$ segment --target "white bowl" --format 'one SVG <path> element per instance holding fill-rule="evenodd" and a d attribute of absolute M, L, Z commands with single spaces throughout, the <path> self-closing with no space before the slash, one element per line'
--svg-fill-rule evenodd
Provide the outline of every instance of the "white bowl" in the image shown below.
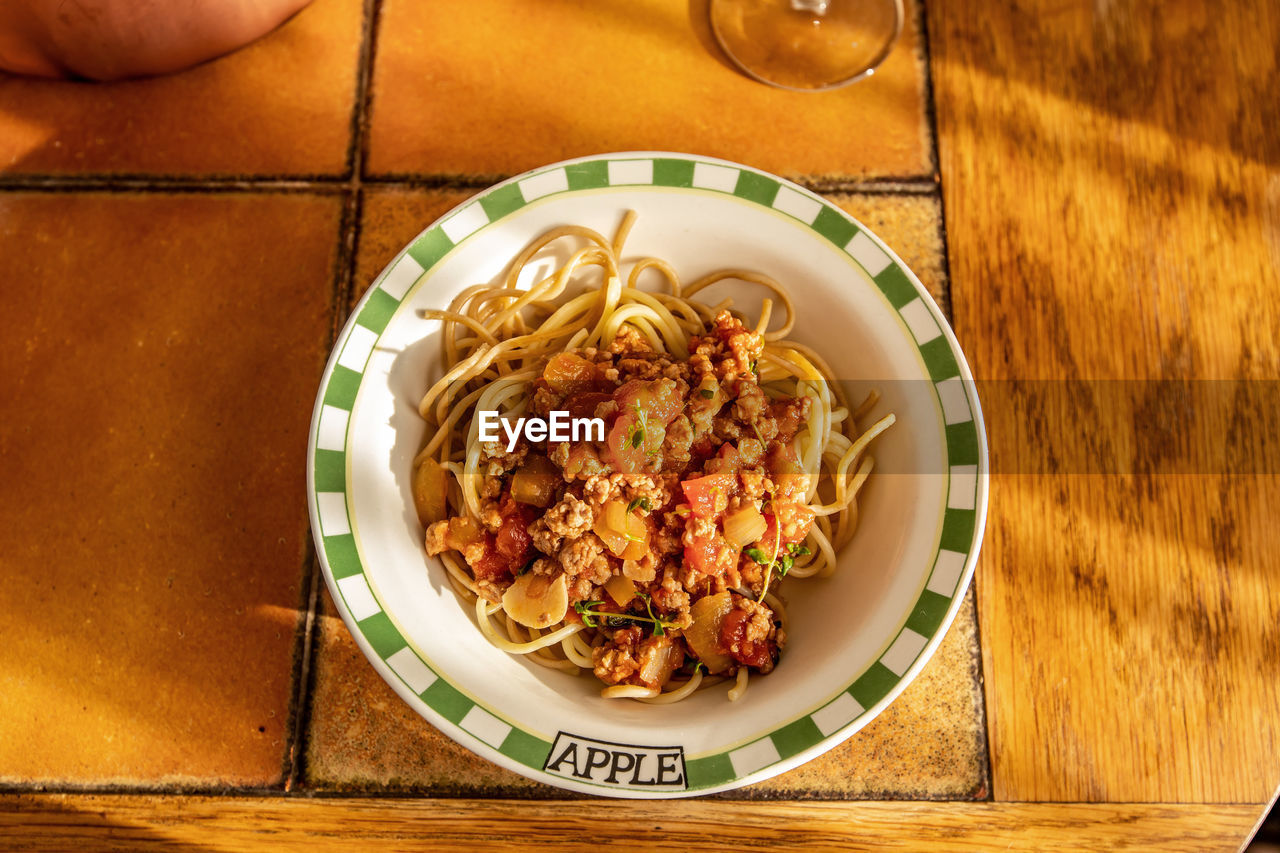
<path fill-rule="evenodd" d="M 317 550 L 335 603 L 372 665 L 406 702 L 451 738 L 499 765 L 545 783 L 576 791 L 620 797 L 672 797 L 720 791 L 759 781 L 798 765 L 848 738 L 883 710 L 923 667 L 954 617 L 972 575 L 984 525 L 987 495 L 987 454 L 981 415 L 969 370 L 947 322 L 918 280 L 874 234 L 814 193 L 750 167 L 704 157 L 653 152 L 612 154 L 558 163 L 505 181 L 463 203 L 423 232 L 387 267 L 357 306 L 333 350 L 318 395 L 310 434 L 308 496 Z M 669 260 L 686 280 L 728 265 L 765 271 L 792 289 L 800 317 L 792 337 L 817 349 L 857 397 L 874 386 L 884 395 L 878 411 L 895 411 L 898 423 L 875 442 L 876 469 L 860 497 L 861 523 L 831 579 L 791 580 L 783 587 L 792 623 L 782 661 L 771 675 L 753 678 L 742 701 L 730 704 L 722 689 L 706 690 L 679 704 L 660 706 L 599 698 L 596 679 L 562 674 L 496 650 L 484 639 L 436 560 L 426 557 L 410 494 L 410 461 L 425 440 L 416 402 L 439 371 L 439 322 L 422 318 L 423 307 L 442 307 L 465 286 L 494 280 L 527 241 L 558 224 L 581 224 L 610 235 L 627 209 L 639 212 L 623 259 L 649 253 Z"/>

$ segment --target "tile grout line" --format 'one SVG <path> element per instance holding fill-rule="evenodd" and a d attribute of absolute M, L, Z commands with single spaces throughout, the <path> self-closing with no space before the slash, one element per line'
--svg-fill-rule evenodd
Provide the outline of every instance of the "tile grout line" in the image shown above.
<path fill-rule="evenodd" d="M 308 558 L 304 565 L 302 598 L 306 599 L 306 613 L 299 621 L 298 635 L 294 642 L 300 646 L 294 670 L 295 681 L 290 710 L 290 728 L 287 748 L 283 757 L 284 767 L 284 792 L 289 793 L 296 790 L 301 771 L 301 751 L 304 740 L 304 733 L 309 717 L 309 689 L 312 669 L 311 662 L 316 620 L 316 604 L 320 582 L 319 559 L 314 550 L 314 544 L 312 540 L 308 544 Z M 311 540 L 309 529 L 306 536 Z"/>
<path fill-rule="evenodd" d="M 358 81 L 356 112 L 357 121 L 353 131 L 353 179 L 358 185 L 365 180 L 365 167 L 368 159 L 369 147 L 369 123 L 371 110 L 372 82 L 376 52 L 378 30 L 381 18 L 381 0 L 365 0 L 366 38 L 362 46 L 361 65 Z"/>
<path fill-rule="evenodd" d="M 305 600 L 306 610 L 299 626 L 294 648 L 298 649 L 293 668 L 293 686 L 290 711 L 291 726 L 287 746 L 282 759 L 284 763 L 284 791 L 295 791 L 304 770 L 302 754 L 306 743 L 305 732 L 310 715 L 310 690 L 313 679 L 314 638 L 320 582 L 320 558 L 315 549 L 312 533 L 309 527 L 306 534 L 308 559 L 304 562 L 300 598 Z M 338 248 L 332 269 L 330 303 L 331 320 L 324 351 L 327 357 L 337 339 L 346 316 L 345 307 L 347 298 L 351 248 L 350 235 L 357 208 L 354 192 L 349 184 L 337 230 Z"/>
<path fill-rule="evenodd" d="M 939 205 L 938 233 L 942 254 L 944 293 L 946 297 L 946 319 L 954 326 L 954 315 L 952 299 L 950 255 L 947 239 L 945 201 L 943 197 L 935 98 L 932 77 L 930 42 L 928 30 L 927 0 L 918 0 L 917 7 L 918 22 L 917 27 L 920 34 L 920 46 L 923 62 L 923 73 L 925 120 L 929 138 L 931 159 L 934 171 L 932 181 Z"/>
<path fill-rule="evenodd" d="M 336 341 L 347 319 L 354 282 L 363 192 L 361 184 L 366 150 L 367 118 L 373 51 L 378 15 L 378 0 L 365 0 L 362 18 L 362 35 L 349 131 L 351 135 L 347 158 L 346 197 L 340 222 L 331 307 L 332 320 L 328 352 Z M 311 714 L 318 645 L 316 638 L 321 583 L 320 556 L 313 551 L 308 580 L 307 610 L 300 662 L 295 670 L 295 705 L 290 743 L 285 757 L 289 767 L 284 791 L 296 794 L 305 788 L 307 728 Z"/>
<path fill-rule="evenodd" d="M 131 192 L 250 193 L 257 192 L 338 194 L 367 187 L 407 190 L 461 189 L 482 190 L 511 176 L 497 175 L 477 178 L 445 175 L 409 175 L 365 176 L 355 172 L 364 169 L 365 156 L 356 153 L 349 164 L 347 176 L 266 176 L 250 178 L 194 178 L 167 176 L 0 176 L 0 192 Z M 860 179 L 788 179 L 816 193 L 856 193 L 874 195 L 933 195 L 939 191 L 936 176 L 886 176 Z M 360 134 L 367 137 L 366 128 Z"/>
<path fill-rule="evenodd" d="M 998 801 L 932 797 L 888 800 L 882 796 L 859 798 L 809 797 L 803 794 L 772 797 L 727 798 L 722 795 L 730 792 L 681 798 L 676 800 L 630 799 L 616 800 L 557 790 L 550 798 L 543 792 L 506 791 L 490 796 L 477 792 L 459 796 L 443 788 L 407 788 L 346 790 L 332 789 L 282 791 L 279 787 L 149 787 L 129 785 L 41 785 L 0 783 L 0 801 L 30 797 L 153 797 L 169 799 L 188 797 L 234 800 L 272 800 L 283 803 L 311 800 L 365 800 L 470 803 L 531 802 L 569 806 L 615 803 L 626 806 L 673 802 L 767 806 L 776 803 L 803 805 L 810 803 L 848 806 L 879 805 L 901 807 L 916 804 L 946 804 L 961 807 L 1056 806 L 1123 807 L 1144 806 L 1173 808 L 1188 807 L 1256 807 L 1262 809 L 1256 829 L 1266 818 L 1277 801 L 1205 801 L 1189 800 L 1169 801 L 1147 800 L 1106 801 L 1086 800 L 1004 800 Z"/>
<path fill-rule="evenodd" d="M 0 175 L 0 192 L 26 191 L 71 192 L 99 191 L 104 192 L 195 192 L 228 193 L 242 192 L 321 193 L 338 194 L 350 187 L 349 176 L 342 175 L 229 176 L 210 176 L 198 177 L 184 176 L 144 175 L 8 176 Z"/>
<path fill-rule="evenodd" d="M 936 0 L 918 0 L 918 26 L 921 50 L 924 61 L 925 110 L 934 167 L 939 214 L 938 227 L 942 257 L 944 292 L 947 304 L 945 314 L 954 331 L 955 313 L 952 283 L 951 254 L 948 239 L 945 195 L 943 191 L 935 88 L 933 84 L 931 45 L 929 27 L 928 3 Z M 978 679 L 980 720 L 978 729 L 981 739 L 982 774 L 985 787 L 984 801 L 994 802 L 993 759 L 982 638 L 982 630 L 978 599 L 979 576 L 975 570 L 971 584 L 975 642 L 977 646 L 977 659 L 972 663 Z"/>
<path fill-rule="evenodd" d="M 936 176 L 884 176 L 868 178 L 809 178 L 797 176 L 785 179 L 816 193 L 855 193 L 873 195 L 935 195 L 938 191 Z M 444 174 L 391 174 L 379 176 L 363 176 L 362 186 L 368 188 L 407 190 L 482 190 L 513 176 L 505 174 L 478 176 L 460 176 Z"/>

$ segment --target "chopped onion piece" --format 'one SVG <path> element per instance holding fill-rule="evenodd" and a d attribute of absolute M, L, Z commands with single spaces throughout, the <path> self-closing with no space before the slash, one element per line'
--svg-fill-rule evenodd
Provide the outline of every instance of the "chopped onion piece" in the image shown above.
<path fill-rule="evenodd" d="M 732 545 L 740 549 L 760 539 L 764 534 L 767 528 L 767 523 L 762 514 L 752 506 L 747 506 L 726 517 L 724 524 L 724 537 Z"/>

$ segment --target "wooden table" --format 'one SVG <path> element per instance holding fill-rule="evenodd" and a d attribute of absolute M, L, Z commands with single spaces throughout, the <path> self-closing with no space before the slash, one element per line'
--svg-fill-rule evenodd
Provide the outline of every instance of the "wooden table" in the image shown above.
<path fill-rule="evenodd" d="M 631 4 L 319 0 L 276 33 L 241 52 L 171 78 L 100 86 L 0 78 L 0 364 L 5 416 L 0 423 L 0 568 L 0 840 L 17 849 L 302 847 L 591 849 L 602 839 L 645 849 L 792 847 L 861 849 L 1234 850 L 1249 837 L 1280 785 L 1280 591 L 1270 502 L 1280 500 L 1280 297 L 1280 13 L 1265 5 L 926 2 L 881 74 L 848 90 L 813 96 L 771 90 L 738 76 L 714 50 L 701 1 L 641 0 Z M 302 484 L 307 417 L 329 343 L 353 301 L 392 254 L 435 216 L 499 177 L 570 156 L 625 149 L 673 149 L 736 159 L 798 180 L 858 216 L 904 255 L 949 314 L 980 383 L 991 442 L 991 515 L 973 592 L 937 657 L 896 704 L 848 743 L 802 769 L 724 797 L 650 804 L 568 798 L 469 756 L 408 712 L 363 661 L 323 591 L 308 535 Z"/>

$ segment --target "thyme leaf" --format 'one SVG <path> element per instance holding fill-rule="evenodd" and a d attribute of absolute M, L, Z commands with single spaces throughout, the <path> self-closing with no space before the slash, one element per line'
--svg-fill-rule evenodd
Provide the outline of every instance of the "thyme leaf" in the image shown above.
<path fill-rule="evenodd" d="M 599 619 L 607 627 L 620 627 L 628 621 L 650 623 L 653 627 L 652 632 L 654 636 L 663 636 L 667 628 L 674 625 L 674 621 L 666 619 L 653 612 L 650 595 L 642 592 L 636 594 L 644 601 L 648 615 L 604 612 L 595 609 L 605 602 L 601 601 L 581 601 L 574 604 L 574 609 L 582 618 L 583 624 L 590 628 L 600 627 Z"/>
<path fill-rule="evenodd" d="M 636 414 L 636 422 L 632 429 L 629 438 L 629 443 L 632 448 L 638 448 L 643 444 L 646 439 L 647 431 L 647 415 L 638 402 L 633 404 Z"/>
<path fill-rule="evenodd" d="M 585 626 L 592 628 L 598 627 L 598 625 L 594 620 L 595 617 L 608 615 L 593 611 L 592 608 L 596 607 L 604 603 L 600 600 L 582 601 L 576 602 L 573 606 L 575 611 L 582 617 L 582 621 Z"/>

